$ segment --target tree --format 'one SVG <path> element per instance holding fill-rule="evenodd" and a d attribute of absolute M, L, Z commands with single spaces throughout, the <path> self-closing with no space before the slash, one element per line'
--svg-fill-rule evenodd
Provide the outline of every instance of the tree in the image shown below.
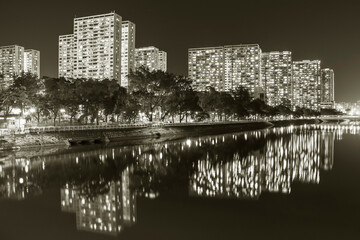
<path fill-rule="evenodd" d="M 66 80 L 63 78 L 47 78 L 49 79 L 45 79 L 44 83 L 45 87 L 45 94 L 44 98 L 45 104 L 45 109 L 51 113 L 54 125 L 56 125 L 56 120 L 59 115 L 60 111 L 60 109 L 64 107 L 64 102 L 66 102 L 67 95 L 69 94 L 68 91 Z"/>
<path fill-rule="evenodd" d="M 18 98 L 17 93 L 13 88 L 9 88 L 1 90 L 0 95 L 0 111 L 2 111 L 5 119 L 7 118 L 16 104 Z"/>
<path fill-rule="evenodd" d="M 78 90 L 80 98 L 79 102 L 83 107 L 83 114 L 80 119 L 80 120 L 91 116 L 91 122 L 96 121 L 96 124 L 99 124 L 100 119 L 99 112 L 103 110 L 105 99 L 109 93 L 108 93 L 107 80 L 99 81 L 91 79 L 86 80 L 82 79 Z"/>
<path fill-rule="evenodd" d="M 107 90 L 103 98 L 103 104 L 105 119 L 107 121 L 108 116 L 117 113 L 121 113 L 122 109 L 124 109 L 126 102 L 127 93 L 125 88 L 121 87 L 120 86 L 116 80 L 105 80 L 101 82 Z"/>
<path fill-rule="evenodd" d="M 144 112 L 150 122 L 153 121 L 153 115 L 156 109 L 165 109 L 165 105 L 169 96 L 173 93 L 178 86 L 176 81 L 177 79 L 176 75 L 158 70 L 156 71 L 151 71 L 145 67 L 141 67 L 135 71 L 130 73 L 129 78 L 130 83 L 129 86 L 130 92 L 135 98 L 139 104 L 141 111 Z M 168 114 L 167 110 L 163 114 Z M 165 116 L 161 116 L 162 119 Z"/>
<path fill-rule="evenodd" d="M 265 115 L 269 113 L 269 106 L 265 104 L 265 102 L 263 100 L 259 99 L 255 99 L 249 104 L 250 110 L 250 112 L 253 114 L 259 114 L 261 116 Z"/>
<path fill-rule="evenodd" d="M 222 120 L 222 115 L 224 115 L 226 121 L 228 116 L 232 116 L 235 112 L 235 101 L 231 94 L 225 92 L 221 92 L 218 96 L 218 101 L 217 108 L 218 112 L 220 115 L 220 120 Z"/>
<path fill-rule="evenodd" d="M 199 106 L 201 107 L 203 111 L 209 114 L 218 112 L 218 102 L 219 98 L 218 93 L 213 87 L 208 87 L 205 92 L 198 92 L 199 102 Z M 211 119 L 214 120 L 214 119 L 215 118 Z"/>
<path fill-rule="evenodd" d="M 174 123 L 174 117 L 179 115 L 179 121 L 181 122 L 185 119 L 187 122 L 187 117 L 198 111 L 202 111 L 198 104 L 199 98 L 193 90 L 191 86 L 192 81 L 186 77 L 179 75 L 173 75 L 175 85 L 172 86 L 172 89 L 167 97 L 166 97 L 161 109 L 161 120 L 164 121 L 167 116 L 171 116 Z"/>
<path fill-rule="evenodd" d="M 44 89 L 41 81 L 37 76 L 30 73 L 22 73 L 14 79 L 14 81 L 11 87 L 16 94 L 17 98 L 16 105 L 20 108 L 22 113 L 27 109 L 33 105 L 37 100 L 39 96 L 39 93 Z"/>
<path fill-rule="evenodd" d="M 195 92 L 190 88 L 188 89 L 180 90 L 171 95 L 168 102 L 167 103 L 166 107 L 168 107 L 171 116 L 178 115 L 180 123 L 185 119 L 186 123 L 189 115 L 194 115 L 194 113 L 202 111 L 202 110 L 198 104 L 199 99 Z"/>
<path fill-rule="evenodd" d="M 140 106 L 136 99 L 132 96 L 131 95 L 127 95 L 124 100 L 124 104 L 122 108 L 123 110 L 123 114 L 122 112 L 123 119 L 128 123 L 134 123 L 138 115 L 140 108 Z"/>
<path fill-rule="evenodd" d="M 249 106 L 252 99 L 248 90 L 242 86 L 240 86 L 233 92 L 235 109 L 234 110 L 239 119 L 241 117 L 242 117 L 250 115 L 249 114 Z"/>
<path fill-rule="evenodd" d="M 288 116 L 294 113 L 293 112 L 289 107 L 285 106 L 287 105 L 280 104 L 280 105 L 272 107 L 270 106 L 268 106 L 268 115 L 271 116 L 281 115 L 282 116 Z"/>

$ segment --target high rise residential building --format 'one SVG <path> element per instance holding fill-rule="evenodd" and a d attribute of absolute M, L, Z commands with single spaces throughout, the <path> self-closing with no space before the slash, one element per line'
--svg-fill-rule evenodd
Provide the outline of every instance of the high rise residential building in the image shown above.
<path fill-rule="evenodd" d="M 61 77 L 69 78 L 73 78 L 74 70 L 73 72 L 74 56 L 74 36 L 73 34 L 69 34 L 67 35 L 60 35 L 59 38 L 58 69 L 58 76 Z"/>
<path fill-rule="evenodd" d="M 236 89 L 237 87 L 242 86 L 248 89 L 252 95 L 256 96 L 262 86 L 261 77 L 261 50 L 258 44 L 243 44 L 239 45 L 234 45 L 203 48 L 191 48 L 188 52 L 188 75 L 193 80 L 194 88 L 199 91 L 204 91 L 208 86 L 213 87 L 218 91 L 231 91 Z"/>
<path fill-rule="evenodd" d="M 129 21 L 124 21 L 122 24 L 122 31 L 121 64 L 121 86 L 126 88 L 129 85 L 128 80 L 128 76 L 130 73 L 130 71 L 135 69 L 135 33 L 136 27 L 135 29 L 135 24 Z"/>
<path fill-rule="evenodd" d="M 73 39 L 70 35 L 64 36 L 60 36 L 59 41 L 59 75 L 60 77 L 64 76 L 76 78 L 83 78 L 103 80 L 104 79 L 116 79 L 120 84 L 121 78 L 121 46 L 122 24 L 122 17 L 115 13 L 109 13 L 105 14 L 74 18 L 74 28 Z M 71 41 L 73 41 L 73 47 L 72 51 L 67 49 L 67 46 L 61 46 L 60 44 L 71 46 Z M 73 69 L 68 71 L 68 65 L 71 58 L 72 59 Z M 60 63 L 60 58 L 62 58 L 63 63 Z"/>
<path fill-rule="evenodd" d="M 257 96 L 261 90 L 262 86 L 261 75 L 261 56 L 262 50 L 258 44 L 242 44 L 240 45 L 233 45 L 224 47 L 225 60 L 224 68 L 225 66 L 225 82 L 226 86 L 225 90 L 235 90 L 237 87 L 242 86 L 248 89 L 253 96 Z"/>
<path fill-rule="evenodd" d="M 33 74 L 39 77 L 40 77 L 40 51 L 32 49 L 26 49 L 24 52 L 24 72 Z"/>
<path fill-rule="evenodd" d="M 10 46 L 4 46 L 0 47 L 0 87 L 7 87 L 10 85 L 14 78 L 14 76 L 18 75 L 22 72 L 24 71 L 24 47 L 16 45 L 12 45 Z"/>
<path fill-rule="evenodd" d="M 321 70 L 321 107 L 324 108 L 333 108 L 334 106 L 334 72 L 332 69 L 326 68 Z"/>
<path fill-rule="evenodd" d="M 262 72 L 262 82 L 264 90 L 265 96 L 265 101 L 268 105 L 273 106 L 284 105 L 291 108 L 292 92 L 292 53 L 288 51 L 284 51 L 280 52 L 276 51 L 271 51 L 273 52 L 262 53 L 262 62 L 261 66 Z"/>
<path fill-rule="evenodd" d="M 159 70 L 166 72 L 167 70 L 167 53 L 164 51 L 159 51 Z"/>
<path fill-rule="evenodd" d="M 294 61 L 292 66 L 293 70 L 293 100 L 292 98 L 293 107 L 298 107 L 311 109 L 315 110 L 319 110 L 321 101 L 321 89 L 320 85 L 321 81 L 321 62 L 318 60 L 309 61 L 311 60 L 304 60 L 302 61 Z"/>
<path fill-rule="evenodd" d="M 151 71 L 159 70 L 166 71 L 167 62 L 166 52 L 162 51 L 161 51 L 157 48 L 153 46 L 151 46 L 147 47 L 137 48 L 135 51 L 135 67 L 138 68 L 142 66 L 146 67 L 147 68 Z"/>
<path fill-rule="evenodd" d="M 224 47 L 209 47 L 207 48 L 192 48 L 188 50 L 188 74 L 189 78 L 193 80 L 193 87 L 198 91 L 204 91 L 208 87 L 212 87 L 218 91 L 225 91 L 225 87 L 224 64 Z"/>

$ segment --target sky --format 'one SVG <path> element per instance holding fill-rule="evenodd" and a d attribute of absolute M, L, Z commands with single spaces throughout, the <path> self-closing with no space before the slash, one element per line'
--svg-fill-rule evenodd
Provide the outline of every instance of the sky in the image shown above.
<path fill-rule="evenodd" d="M 0 46 L 17 44 L 29 48 L 40 50 L 41 54 L 41 76 L 57 77 L 58 35 L 73 33 L 73 18 L 116 11 L 124 20 L 130 20 L 136 24 L 136 47 L 154 46 L 168 53 L 168 71 L 178 74 L 187 75 L 187 52 L 190 47 L 204 47 L 253 43 L 259 44 L 263 52 L 288 50 L 292 52 L 293 60 L 321 60 L 322 68 L 333 68 L 335 73 L 335 98 L 336 102 L 347 101 L 360 101 L 360 69 L 359 65 L 360 57 L 360 33 L 359 29 L 360 17 L 356 3 L 345 0 L 336 2 L 332 1 L 312 0 L 293 1 L 275 0 L 262 1 L 256 0 L 223 0 L 219 1 L 187 0 L 176 1 L 166 0 L 117 0 L 85 1 L 81 0 L 41 1 L 34 0 L 28 1 L 12 1 L 0 0 Z"/>

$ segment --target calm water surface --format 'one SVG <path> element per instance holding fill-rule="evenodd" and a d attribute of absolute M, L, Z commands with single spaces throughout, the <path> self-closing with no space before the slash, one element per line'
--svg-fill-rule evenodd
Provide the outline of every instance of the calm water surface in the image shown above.
<path fill-rule="evenodd" d="M 75 147 L 65 150 L 50 149 L 38 151 L 14 152 L 0 155 L 0 240 L 25 239 L 99 240 L 106 239 L 360 239 L 360 127 L 333 125 L 312 125 L 308 126 L 279 128 L 242 133 L 184 139 L 144 145 L 112 146 L 93 145 L 84 147 Z"/>

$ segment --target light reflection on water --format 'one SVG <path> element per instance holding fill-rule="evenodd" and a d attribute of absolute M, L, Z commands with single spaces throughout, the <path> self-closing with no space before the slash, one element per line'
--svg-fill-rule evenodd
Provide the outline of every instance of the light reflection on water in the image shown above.
<path fill-rule="evenodd" d="M 75 212 L 78 230 L 88 231 L 116 235 L 125 227 L 129 227 L 137 222 L 137 197 L 156 198 L 164 194 L 187 194 L 193 197 L 218 198 L 258 199 L 263 192 L 290 194 L 292 182 L 300 182 L 306 184 L 317 184 L 321 181 L 320 170 L 329 171 L 334 167 L 334 141 L 342 139 L 343 134 L 360 134 L 360 126 L 346 126 L 326 124 L 295 127 L 291 126 L 244 133 L 213 136 L 187 139 L 154 144 L 93 149 L 86 151 L 71 151 L 40 156 L 30 156 L 18 154 L 3 157 L 3 162 L 0 166 L 0 198 L 23 200 L 41 194 L 47 187 L 56 185 L 60 188 L 62 212 Z"/>

